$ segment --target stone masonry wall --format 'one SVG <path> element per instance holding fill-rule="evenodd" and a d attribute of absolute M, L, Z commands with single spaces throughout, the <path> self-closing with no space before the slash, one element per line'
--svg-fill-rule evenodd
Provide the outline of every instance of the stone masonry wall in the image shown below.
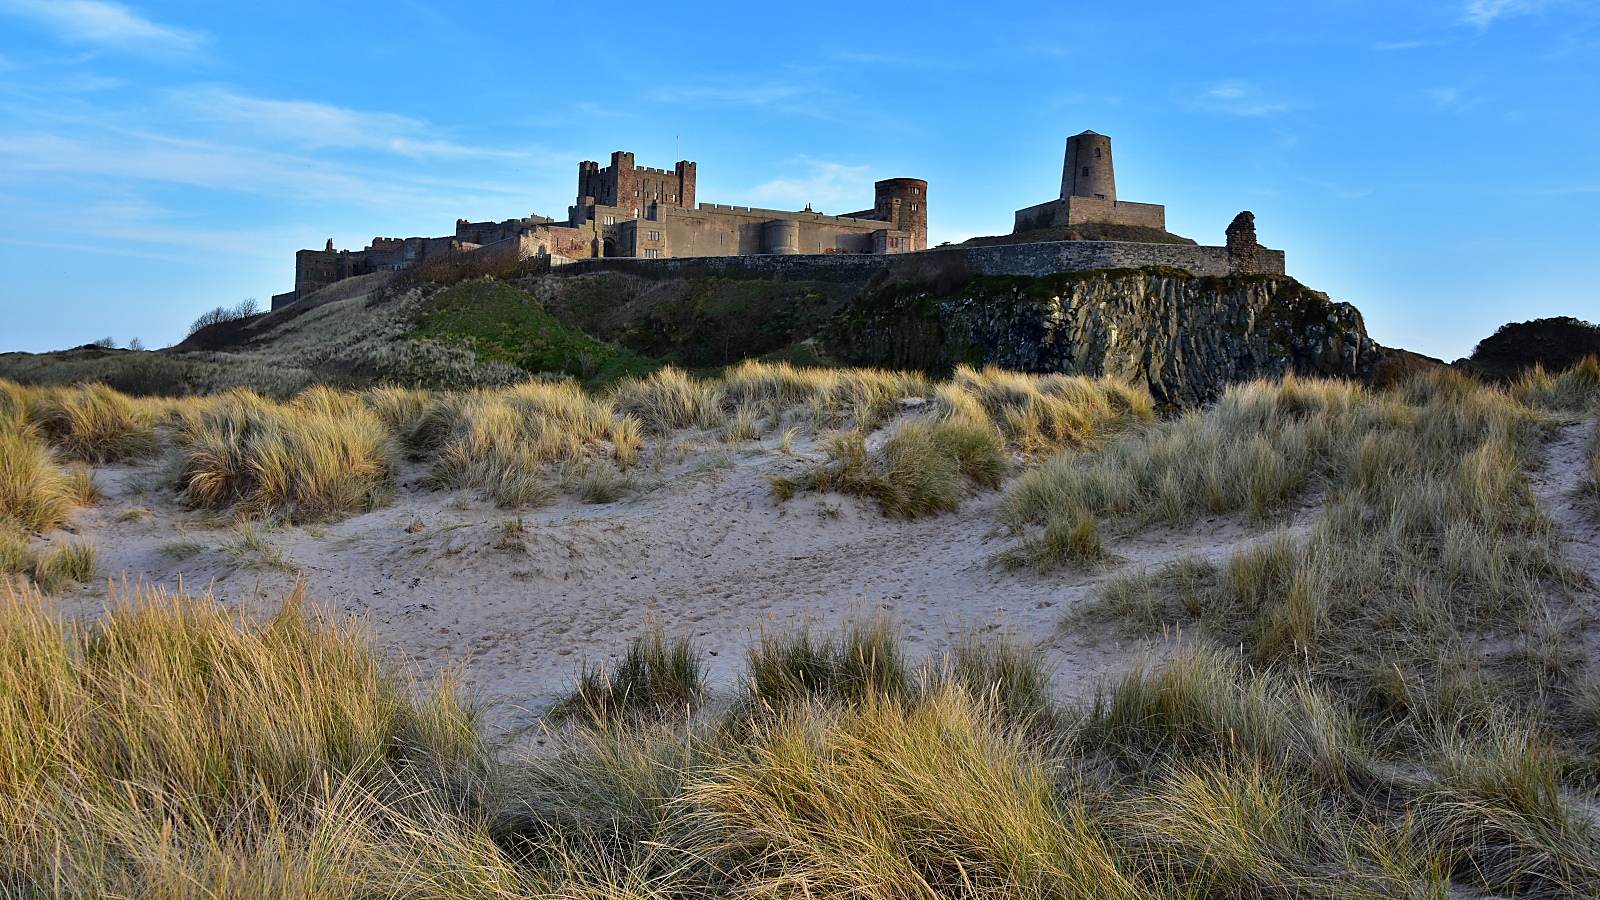
<path fill-rule="evenodd" d="M 1158 204 L 1139 203 L 1073 196 L 1050 201 L 1019 210 L 1015 214 L 1014 231 L 1019 232 L 1043 228 L 1091 223 L 1117 224 L 1165 229 L 1165 207 Z"/>
<path fill-rule="evenodd" d="M 962 248 L 944 248 L 921 253 L 883 256 L 805 254 L 781 256 L 688 257 L 652 260 L 632 259 L 594 259 L 555 263 L 557 271 L 576 274 L 606 271 L 621 271 L 662 276 L 740 271 L 790 278 L 818 277 L 869 277 L 902 261 L 959 259 L 972 275 L 1018 275 L 1035 276 L 1106 269 L 1134 269 L 1160 266 L 1185 270 L 1195 275 L 1218 277 L 1233 274 L 1285 274 L 1285 253 L 1261 247 L 1251 257 L 1257 268 L 1247 271 L 1231 269 L 1229 250 L 1225 247 L 1092 241 L 1068 241 Z"/>

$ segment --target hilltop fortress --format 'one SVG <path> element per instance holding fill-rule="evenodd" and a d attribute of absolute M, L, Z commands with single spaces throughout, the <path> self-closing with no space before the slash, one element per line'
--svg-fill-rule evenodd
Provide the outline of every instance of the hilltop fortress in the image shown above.
<path fill-rule="evenodd" d="M 635 166 L 633 153 L 618 151 L 606 168 L 591 160 L 579 163 L 577 198 L 563 224 L 543 215 L 495 222 L 457 221 L 453 236 L 430 238 L 375 238 L 363 251 L 336 250 L 330 239 L 324 249 L 297 251 L 294 290 L 271 298 L 274 310 L 338 281 L 363 274 L 411 267 L 426 259 L 450 253 L 515 253 L 521 258 L 547 258 L 552 265 L 579 272 L 612 267 L 607 260 L 698 260 L 714 270 L 731 265 L 779 274 L 809 267 L 856 270 L 884 267 L 890 257 L 927 250 L 928 182 L 910 177 L 876 181 L 873 208 L 836 216 L 810 210 L 787 211 L 696 202 L 697 163 L 681 160 L 670 170 Z M 1245 273 L 1284 274 L 1284 254 L 1256 243 L 1253 215 L 1242 212 L 1228 228 L 1225 247 L 1202 246 L 1166 234 L 1164 206 L 1117 199 L 1110 138 L 1090 131 L 1068 138 L 1059 198 L 1017 211 L 1013 236 L 986 240 L 987 245 L 940 248 L 938 253 L 961 252 L 972 274 L 1038 275 L 1064 271 L 1169 266 L 1202 275 Z M 1093 232 L 1094 226 L 1132 228 L 1136 240 L 1091 240 L 1075 229 Z M 1038 239 L 1042 229 L 1064 229 L 1058 240 Z"/>

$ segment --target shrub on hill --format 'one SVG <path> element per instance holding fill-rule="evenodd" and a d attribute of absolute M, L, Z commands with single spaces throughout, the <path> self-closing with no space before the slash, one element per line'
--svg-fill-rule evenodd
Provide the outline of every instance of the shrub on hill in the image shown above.
<path fill-rule="evenodd" d="M 1536 367 L 1552 372 L 1560 372 L 1578 364 L 1586 357 L 1600 357 L 1600 326 L 1571 317 L 1561 316 L 1503 325 L 1492 335 L 1477 344 L 1469 357 L 1461 365 L 1488 378 L 1504 381 L 1511 380 Z"/>
<path fill-rule="evenodd" d="M 199 316 L 189 327 L 188 335 L 192 336 L 203 329 L 220 324 L 254 317 L 261 312 L 258 302 L 253 298 L 248 298 L 233 307 L 220 306 Z"/>

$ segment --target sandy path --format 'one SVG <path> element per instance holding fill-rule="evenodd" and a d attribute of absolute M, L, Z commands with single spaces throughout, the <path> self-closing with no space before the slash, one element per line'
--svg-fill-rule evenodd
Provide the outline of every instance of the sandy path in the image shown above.
<path fill-rule="evenodd" d="M 1583 566 L 1595 584 L 1600 586 L 1600 520 L 1576 498 L 1575 491 L 1588 475 L 1587 449 L 1597 424 L 1591 420 L 1563 427 L 1546 446 L 1544 467 L 1532 473 L 1530 480 L 1544 510 L 1564 533 L 1572 558 Z"/>
<path fill-rule="evenodd" d="M 887 614 L 902 627 L 912 655 L 927 655 L 960 631 L 998 629 L 1049 649 L 1059 694 L 1080 696 L 1100 678 L 1126 669 L 1149 646 L 1107 634 L 1063 634 L 1058 622 L 1109 573 L 1001 571 L 986 564 L 1009 541 L 993 532 L 998 492 L 974 496 L 957 512 L 909 522 L 883 518 L 871 503 L 836 495 L 809 495 L 775 504 L 766 478 L 800 471 L 804 459 L 782 454 L 772 439 L 735 452 L 699 451 L 661 472 L 662 485 L 636 499 L 589 506 L 568 498 L 542 509 L 521 511 L 526 534 L 507 542 L 500 525 L 519 513 L 494 508 L 466 493 L 425 490 L 420 469 L 407 470 L 392 506 L 324 527 L 278 529 L 265 535 L 294 569 L 250 569 L 218 548 L 237 538 L 230 524 L 181 509 L 169 490 L 154 486 L 155 467 L 102 469 L 106 501 L 74 517 L 78 537 L 97 546 L 101 574 L 213 592 L 229 603 L 256 597 L 270 605 L 302 577 L 313 602 L 368 618 L 380 642 L 430 671 L 464 662 L 466 683 L 495 700 L 497 721 L 514 727 L 532 721 L 587 663 L 604 662 L 657 622 L 673 633 L 691 632 L 706 651 L 713 687 L 725 691 L 737 683 L 747 645 L 759 628 L 784 629 Z M 1152 528 L 1111 541 L 1121 569 L 1154 565 L 1189 554 L 1223 557 L 1263 537 L 1262 528 L 1214 517 L 1182 530 Z M 68 612 L 93 613 L 102 603 L 103 587 L 66 598 Z M 1300 529 L 1315 513 L 1308 505 L 1293 516 Z M 135 507 L 152 512 L 136 521 L 117 521 Z"/>
<path fill-rule="evenodd" d="M 101 574 L 214 592 L 230 603 L 257 597 L 269 605 L 303 577 L 312 602 L 369 619 L 380 642 L 429 671 L 463 663 L 468 684 L 496 701 L 496 720 L 511 727 L 532 721 L 587 663 L 605 662 L 657 622 L 673 633 L 691 632 L 706 651 L 713 685 L 724 692 L 737 683 L 745 649 L 756 630 L 835 625 L 851 618 L 887 615 L 900 625 L 913 655 L 934 652 L 956 632 L 996 629 L 1049 650 L 1061 697 L 1082 696 L 1101 678 L 1124 670 L 1146 652 L 1162 653 L 1172 642 L 1128 642 L 1108 628 L 1063 633 L 1060 618 L 1107 577 L 1195 554 L 1222 559 L 1268 536 L 1272 531 L 1236 518 L 1207 518 L 1186 529 L 1149 528 L 1109 541 L 1120 562 L 1101 571 L 1040 574 L 991 568 L 987 560 L 1010 542 L 993 531 L 998 492 L 973 496 L 957 512 L 909 522 L 883 518 L 871 503 L 835 495 L 810 495 L 775 504 L 766 478 L 801 470 L 809 444 L 786 456 L 771 439 L 738 451 L 698 450 L 660 471 L 661 485 L 636 499 L 591 506 L 566 498 L 548 507 L 520 512 L 526 534 L 507 541 L 500 524 L 518 515 L 460 493 L 423 489 L 421 469 L 407 470 L 392 506 L 326 526 L 279 529 L 265 535 L 294 569 L 251 569 L 219 548 L 237 537 L 230 523 L 181 509 L 169 490 L 154 486 L 156 466 L 101 469 L 106 501 L 74 516 L 75 535 L 56 531 L 47 540 L 90 540 L 98 549 Z M 1573 500 L 1593 422 L 1564 428 L 1546 446 L 1546 464 L 1531 477 L 1542 504 L 1570 539 L 1569 550 L 1600 584 L 1600 524 Z M 1304 534 L 1319 511 L 1309 497 L 1283 517 L 1291 533 Z M 89 588 L 65 599 L 68 612 L 92 613 L 102 604 L 104 588 Z M 133 507 L 151 511 L 135 521 L 118 521 Z"/>

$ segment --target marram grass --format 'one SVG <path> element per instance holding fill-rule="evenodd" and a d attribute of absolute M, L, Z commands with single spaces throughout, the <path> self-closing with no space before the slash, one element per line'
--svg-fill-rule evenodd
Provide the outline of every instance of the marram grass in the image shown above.
<path fill-rule="evenodd" d="M 1056 708 L 1035 654 L 990 638 L 959 641 L 947 658 L 909 662 L 893 627 L 875 622 L 820 636 L 772 635 L 751 659 L 747 683 L 798 687 L 798 694 L 753 687 L 769 703 L 710 714 L 670 701 L 647 716 L 575 716 L 552 753 L 528 754 L 487 743 L 474 706 L 447 680 L 427 688 L 376 656 L 362 627 L 313 616 L 296 594 L 276 612 L 231 612 L 205 598 L 120 590 L 98 620 L 63 619 L 35 592 L 0 594 L 0 883 L 16 896 L 486 897 L 1155 898 L 1441 897 L 1467 888 L 1525 897 L 1587 896 L 1598 886 L 1595 841 L 1550 742 L 1515 724 L 1457 732 L 1399 767 L 1382 761 L 1383 737 L 1310 682 L 1259 673 L 1216 651 L 1191 652 L 1109 684 L 1091 708 Z M 692 643 L 646 640 L 611 673 L 613 683 L 697 685 Z"/>

